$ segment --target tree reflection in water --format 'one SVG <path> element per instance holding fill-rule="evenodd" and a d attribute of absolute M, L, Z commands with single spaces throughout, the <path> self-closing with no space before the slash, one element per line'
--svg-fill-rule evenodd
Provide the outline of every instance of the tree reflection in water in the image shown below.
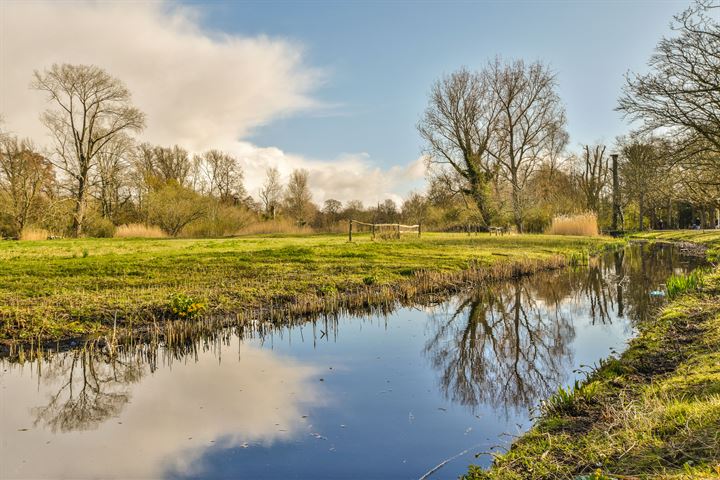
<path fill-rule="evenodd" d="M 430 333 L 424 350 L 432 365 L 439 372 L 441 389 L 448 399 L 473 408 L 481 404 L 517 410 L 533 407 L 564 383 L 573 362 L 571 345 L 575 337 L 575 327 L 584 327 L 573 322 L 574 312 L 579 308 L 592 325 L 612 323 L 613 318 L 627 316 L 633 323 L 646 320 L 652 309 L 662 302 L 649 296 L 649 291 L 658 288 L 673 271 L 688 271 L 701 263 L 701 259 L 681 258 L 674 248 L 667 246 L 634 245 L 621 251 L 611 252 L 593 260 L 587 268 L 544 274 L 495 285 L 468 295 L 455 304 L 453 312 L 449 303 L 442 312 L 433 314 L 429 323 Z M 577 309 L 562 308 L 568 304 Z"/>
<path fill-rule="evenodd" d="M 575 335 L 571 322 L 557 309 L 547 312 L 536 298 L 528 281 L 519 280 L 495 286 L 461 301 L 453 315 L 433 315 L 430 324 L 433 331 L 424 348 L 434 368 L 439 371 L 441 388 L 448 398 L 463 405 L 473 407 L 482 403 L 500 407 L 531 407 L 561 380 L 560 376 L 570 358 L 568 344 Z"/>
<path fill-rule="evenodd" d="M 141 379 L 145 371 L 145 365 L 141 363 L 139 355 L 120 358 L 111 355 L 105 350 L 92 345 L 86 347 L 55 355 L 50 362 L 44 363 L 42 375 L 48 384 L 59 380 L 59 388 L 50 397 L 47 405 L 34 409 L 35 425 L 42 424 L 48 426 L 54 432 L 62 432 L 93 429 L 106 420 L 119 414 L 130 398 L 130 386 Z"/>

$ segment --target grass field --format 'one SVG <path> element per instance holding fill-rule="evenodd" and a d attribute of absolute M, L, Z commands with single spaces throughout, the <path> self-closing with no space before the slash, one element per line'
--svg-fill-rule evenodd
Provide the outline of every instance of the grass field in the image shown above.
<path fill-rule="evenodd" d="M 116 320 L 122 326 L 145 324 L 177 315 L 178 308 L 189 316 L 198 310 L 204 314 L 260 310 L 270 305 L 294 304 L 298 312 L 328 298 L 334 299 L 359 290 L 375 290 L 409 284 L 422 273 L 425 281 L 458 281 L 460 272 L 495 268 L 495 275 L 515 272 L 513 266 L 524 265 L 530 269 L 558 263 L 558 258 L 573 262 L 616 241 L 610 239 L 533 235 L 494 237 L 488 235 L 438 234 L 429 233 L 420 239 L 407 237 L 400 241 L 373 242 L 362 236 L 350 244 L 344 235 L 262 236 L 207 240 L 169 239 L 89 239 L 28 242 L 0 241 L 0 342 L 11 343 L 21 340 L 48 340 L 106 333 Z M 404 295 L 410 295 L 414 290 L 405 288 Z"/>
<path fill-rule="evenodd" d="M 583 382 L 569 389 L 561 390 L 543 404 L 540 417 L 532 429 L 517 440 L 509 451 L 497 457 L 490 471 L 471 467 L 466 479 L 538 479 L 542 478 L 603 480 L 616 479 L 720 479 L 720 267 L 713 272 L 705 275 L 700 286 L 690 281 L 684 284 L 688 290 L 678 296 L 654 319 L 638 326 L 639 334 L 620 357 L 607 359 Z M 708 246 L 708 252 L 716 256 L 720 249 L 720 232 L 685 231 L 681 232 L 650 232 L 635 236 L 646 239 L 701 242 Z"/>

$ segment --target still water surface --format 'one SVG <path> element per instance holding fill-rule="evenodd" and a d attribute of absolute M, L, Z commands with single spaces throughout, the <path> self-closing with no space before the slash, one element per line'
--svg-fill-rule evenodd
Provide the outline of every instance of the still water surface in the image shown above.
<path fill-rule="evenodd" d="M 616 350 L 621 352 L 635 325 L 663 301 L 649 295 L 673 272 L 689 271 L 699 260 L 683 257 L 671 247 L 633 246 L 595 260 L 589 268 L 538 275 L 458 295 L 436 306 L 400 309 L 387 316 L 345 317 L 279 329 L 262 335 L 226 331 L 209 340 L 199 340 L 183 353 L 167 348 L 139 348 L 111 361 L 101 350 L 77 349 L 26 363 L 2 361 L 0 379 L 0 477 L 5 478 L 418 478 L 445 460 L 454 457 L 429 478 L 456 478 L 472 463 L 488 465 L 488 451 L 505 446 L 530 424 L 531 409 L 559 387 L 583 376 L 581 371 Z"/>

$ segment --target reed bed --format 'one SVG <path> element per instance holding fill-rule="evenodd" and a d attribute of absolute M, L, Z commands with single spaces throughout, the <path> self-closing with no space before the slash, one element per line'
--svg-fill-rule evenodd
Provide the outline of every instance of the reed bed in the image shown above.
<path fill-rule="evenodd" d="M 296 222 L 288 219 L 277 219 L 254 223 L 240 229 L 236 234 L 241 235 L 279 234 L 302 234 L 313 233 L 312 227 L 299 225 Z"/>
<path fill-rule="evenodd" d="M 167 236 L 159 227 L 137 223 L 131 224 L 119 225 L 115 230 L 114 237 L 119 238 L 166 238 Z"/>
<path fill-rule="evenodd" d="M 50 232 L 47 230 L 39 228 L 27 227 L 22 230 L 20 234 L 19 239 L 23 241 L 38 241 L 47 240 L 50 236 Z"/>
<path fill-rule="evenodd" d="M 564 235 L 587 236 L 593 237 L 599 235 L 599 231 L 596 213 L 589 212 L 575 215 L 563 215 L 554 217 L 552 223 L 547 232 L 548 234 L 559 235 Z"/>

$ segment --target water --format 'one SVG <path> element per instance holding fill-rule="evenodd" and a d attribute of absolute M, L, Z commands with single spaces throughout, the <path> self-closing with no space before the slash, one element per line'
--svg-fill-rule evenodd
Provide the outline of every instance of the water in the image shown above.
<path fill-rule="evenodd" d="M 0 477 L 5 478 L 388 478 L 418 478 L 445 460 L 454 457 L 430 478 L 454 478 L 466 471 L 468 463 L 489 464 L 488 452 L 507 446 L 514 436 L 528 428 L 532 409 L 559 386 L 572 383 L 585 369 L 613 351 L 621 351 L 633 332 L 633 326 L 663 302 L 647 293 L 658 288 L 671 273 L 693 269 L 699 260 L 682 257 L 670 247 L 635 246 L 604 256 L 587 269 L 542 274 L 459 295 L 437 306 L 401 309 L 385 317 L 345 317 L 279 329 L 261 336 L 224 331 L 183 348 L 137 348 L 111 360 L 99 349 L 80 349 L 46 357 L 41 361 L 3 361 L 0 382 Z"/>

